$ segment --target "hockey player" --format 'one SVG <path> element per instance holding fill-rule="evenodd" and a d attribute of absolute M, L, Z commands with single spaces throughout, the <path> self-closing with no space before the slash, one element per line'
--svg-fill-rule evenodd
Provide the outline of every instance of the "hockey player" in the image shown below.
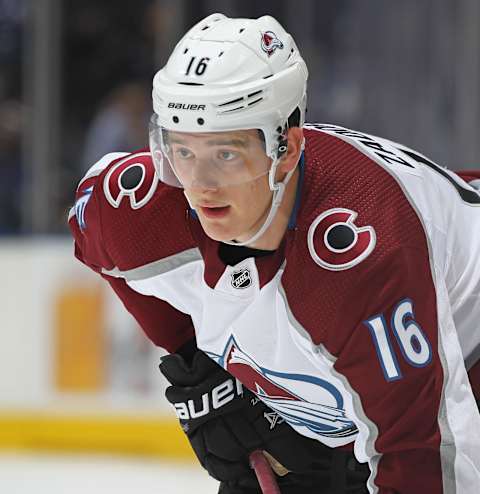
<path fill-rule="evenodd" d="M 259 487 L 247 463 L 250 451 L 262 449 L 274 467 L 283 493 L 473 494 L 480 492 L 480 417 L 475 400 L 479 398 L 480 316 L 480 195 L 465 180 L 403 145 L 333 125 L 304 125 L 307 69 L 291 36 L 273 18 L 233 19 L 215 13 L 197 24 L 179 41 L 167 63 L 154 77 L 150 150 L 107 155 L 91 168 L 78 187 L 76 203 L 69 217 L 77 257 L 105 278 L 151 339 L 169 352 L 159 367 L 172 384 L 166 392 L 202 465 L 219 481 L 221 494 L 259 493 Z"/>

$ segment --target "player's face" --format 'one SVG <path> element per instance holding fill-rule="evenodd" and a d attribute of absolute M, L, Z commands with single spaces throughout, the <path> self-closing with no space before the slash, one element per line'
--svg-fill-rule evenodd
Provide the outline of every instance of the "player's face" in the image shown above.
<path fill-rule="evenodd" d="M 265 154 L 264 144 L 257 130 L 244 130 L 240 131 L 202 134 L 169 133 L 169 151 L 177 177 L 184 186 L 185 192 L 191 204 L 196 211 L 203 228 L 207 235 L 216 240 L 221 241 L 234 239 L 241 241 L 250 238 L 261 226 L 270 208 L 272 194 L 268 184 L 268 171 L 272 160 Z"/>

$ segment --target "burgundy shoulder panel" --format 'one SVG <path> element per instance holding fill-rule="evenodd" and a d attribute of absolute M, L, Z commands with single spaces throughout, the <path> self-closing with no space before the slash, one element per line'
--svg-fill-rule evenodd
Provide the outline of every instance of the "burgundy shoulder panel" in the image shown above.
<path fill-rule="evenodd" d="M 112 265 L 104 267 L 109 269 L 115 266 L 122 270 L 128 270 L 169 256 L 195 246 L 186 220 L 188 205 L 181 190 L 165 185 L 158 180 L 151 157 L 149 152 L 141 151 L 115 161 L 105 168 L 96 180 L 93 192 L 95 206 L 85 208 L 85 235 L 93 237 L 91 241 L 102 244 L 103 248 L 108 254 Z"/>

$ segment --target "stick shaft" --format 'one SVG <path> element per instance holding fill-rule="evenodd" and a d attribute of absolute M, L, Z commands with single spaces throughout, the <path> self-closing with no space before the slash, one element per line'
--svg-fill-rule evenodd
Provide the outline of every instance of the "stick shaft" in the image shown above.
<path fill-rule="evenodd" d="M 254 470 L 261 488 L 263 494 L 281 494 L 273 472 L 266 458 L 260 450 L 256 450 L 250 454 L 249 460 L 251 466 Z"/>

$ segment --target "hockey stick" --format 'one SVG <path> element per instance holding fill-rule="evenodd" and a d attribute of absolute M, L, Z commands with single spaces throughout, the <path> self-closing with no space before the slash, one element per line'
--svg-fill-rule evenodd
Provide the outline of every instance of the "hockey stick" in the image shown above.
<path fill-rule="evenodd" d="M 250 454 L 249 459 L 250 465 L 254 470 L 263 494 L 281 494 L 273 472 L 267 459 L 260 450 L 255 450 Z"/>

